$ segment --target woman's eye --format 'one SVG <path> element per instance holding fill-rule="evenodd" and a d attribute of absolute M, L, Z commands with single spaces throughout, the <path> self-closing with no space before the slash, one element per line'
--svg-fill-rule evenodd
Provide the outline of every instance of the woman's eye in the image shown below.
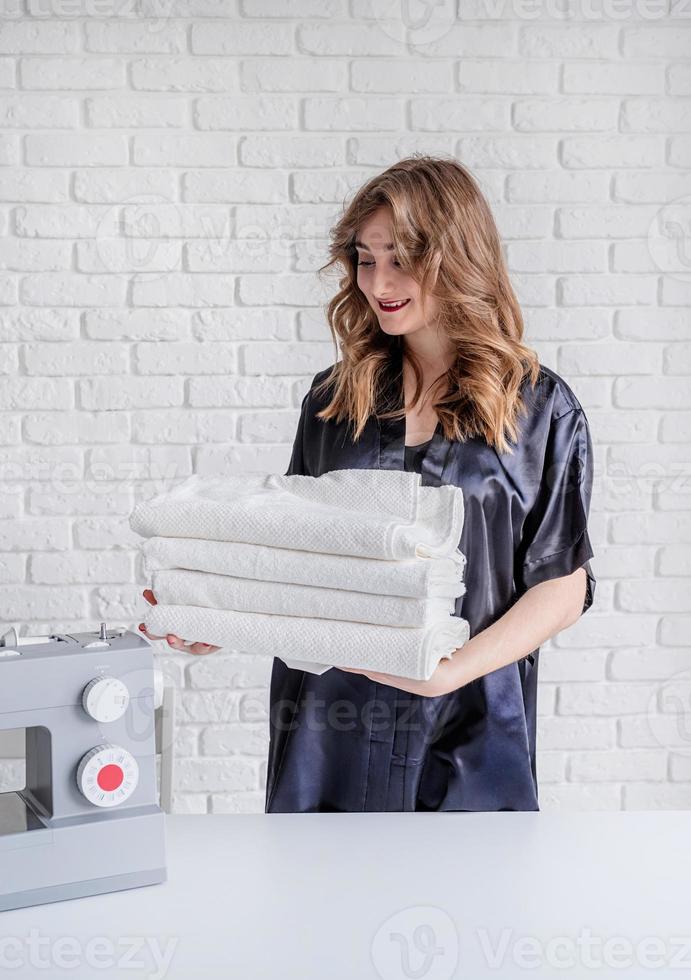
<path fill-rule="evenodd" d="M 374 264 L 373 262 L 368 262 L 360 261 L 359 263 L 358 261 L 358 266 L 370 266 Z"/>

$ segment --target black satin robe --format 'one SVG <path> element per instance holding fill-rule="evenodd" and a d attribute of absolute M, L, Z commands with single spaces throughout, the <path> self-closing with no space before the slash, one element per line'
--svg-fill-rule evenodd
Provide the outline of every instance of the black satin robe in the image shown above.
<path fill-rule="evenodd" d="M 320 675 L 289 668 L 279 657 L 274 657 L 270 688 L 270 737 L 265 812 L 455 810 L 460 811 L 539 810 L 536 765 L 536 707 L 539 648 L 527 656 L 447 694 L 429 698 L 375 682 L 363 675 L 332 668 Z M 479 437 L 463 442 L 445 439 L 439 424 L 419 464 L 423 485 L 455 484 L 464 490 L 464 524 L 459 546 L 466 557 L 465 594 L 456 600 L 455 614 L 469 620 L 471 638 L 497 620 L 526 590 L 544 580 L 564 576 L 584 565 L 588 576 L 583 612 L 591 606 L 596 585 L 589 560 L 593 555 L 587 527 L 593 472 L 592 444 L 586 417 L 573 391 L 558 374 L 543 366 L 536 387 L 522 386 L 529 413 L 520 419 L 520 437 L 512 455 L 500 454 Z M 370 418 L 358 444 L 352 443 L 346 424 L 314 418 L 329 398 L 316 398 L 310 390 L 328 374 L 329 369 L 316 374 L 304 398 L 288 473 L 318 476 L 330 470 L 359 468 L 404 469 L 405 422 Z M 403 405 L 400 351 L 393 354 L 390 366 L 394 404 Z"/>

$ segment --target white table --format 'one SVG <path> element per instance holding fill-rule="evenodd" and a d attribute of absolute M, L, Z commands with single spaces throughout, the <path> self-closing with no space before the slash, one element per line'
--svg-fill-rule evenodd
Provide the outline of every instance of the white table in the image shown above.
<path fill-rule="evenodd" d="M 358 980 L 418 977 L 424 980 L 549 977 L 684 977 L 691 974 L 691 812 L 638 811 L 571 813 L 341 813 L 172 816 L 167 817 L 168 881 L 159 885 L 0 913 L 0 973 L 8 977 L 116 977 L 217 978 L 245 980 Z M 554 960 L 572 962 L 572 968 L 559 969 Z M 43 946 L 30 945 L 31 929 Z M 653 970 L 645 963 L 663 963 L 665 968 Z M 101 936 L 96 952 L 87 943 Z"/>

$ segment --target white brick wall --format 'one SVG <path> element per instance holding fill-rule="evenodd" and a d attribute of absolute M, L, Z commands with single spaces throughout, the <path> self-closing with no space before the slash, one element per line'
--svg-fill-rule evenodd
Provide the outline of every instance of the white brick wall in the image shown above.
<path fill-rule="evenodd" d="M 460 16 L 449 2 L 435 7 L 431 22 L 405 30 L 399 3 L 356 0 L 111 0 L 5 0 L 0 6 L 0 305 L 0 620 L 29 630 L 92 628 L 101 619 L 135 626 L 141 620 L 143 579 L 127 518 L 136 498 L 195 472 L 216 474 L 249 467 L 285 470 L 305 385 L 334 358 L 320 307 L 331 290 L 313 272 L 324 259 L 328 230 L 345 197 L 371 174 L 412 151 L 454 153 L 480 177 L 500 226 L 532 347 L 571 383 L 589 415 L 596 456 L 591 522 L 598 587 L 595 609 L 542 649 L 538 761 L 542 808 L 685 808 L 691 806 L 691 448 L 691 243 L 691 11 L 648 0 L 571 4 L 573 17 L 559 18 L 556 4 L 464 0 Z M 164 648 L 160 662 L 180 693 L 176 808 L 194 812 L 263 810 L 269 664 L 226 653 L 197 661 Z M 6 786 L 22 782 L 22 763 L 9 759 L 2 767 Z M 5 756 L 16 755 L 16 741 L 5 740 Z"/>

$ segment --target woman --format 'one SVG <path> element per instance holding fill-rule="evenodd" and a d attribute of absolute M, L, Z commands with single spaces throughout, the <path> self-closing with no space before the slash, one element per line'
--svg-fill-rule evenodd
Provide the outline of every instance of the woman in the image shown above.
<path fill-rule="evenodd" d="M 329 267 L 337 263 L 345 273 L 326 313 L 342 359 L 315 376 L 303 402 L 288 473 L 313 475 L 344 468 L 416 469 L 424 485 L 454 484 L 464 489 L 465 519 L 459 546 L 466 558 L 464 595 L 457 599 L 455 613 L 469 621 L 471 639 L 425 681 L 347 668 L 332 668 L 320 675 L 289 668 L 277 655 L 273 662 L 270 692 L 270 742 L 265 812 L 428 810 L 538 810 L 535 740 L 539 645 L 575 621 L 592 604 L 595 584 L 589 560 L 593 555 L 587 525 L 592 483 L 592 447 L 586 415 L 570 387 L 522 343 L 523 319 L 508 277 L 498 232 L 488 205 L 471 174 L 455 160 L 414 155 L 370 180 L 356 195 L 332 231 Z M 173 647 L 201 653 L 218 648 L 168 638 Z"/>

